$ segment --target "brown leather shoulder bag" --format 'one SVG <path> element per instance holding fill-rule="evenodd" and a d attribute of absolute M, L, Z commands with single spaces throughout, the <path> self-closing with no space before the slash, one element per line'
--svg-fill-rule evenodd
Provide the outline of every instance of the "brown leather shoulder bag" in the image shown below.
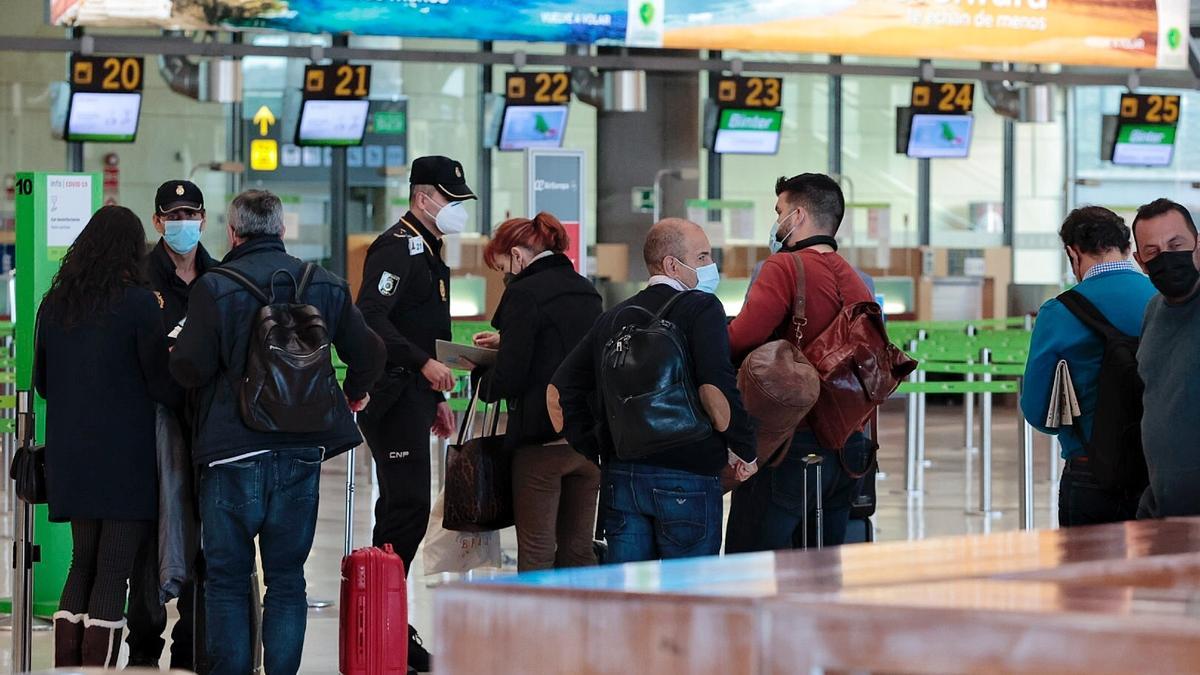
<path fill-rule="evenodd" d="M 785 457 L 796 429 L 808 414 L 817 401 L 821 386 L 817 372 L 800 347 L 803 328 L 806 322 L 806 296 L 804 267 L 799 252 L 789 254 L 795 266 L 797 280 L 789 329 L 784 337 L 766 343 L 751 351 L 739 368 L 737 381 L 746 409 L 757 423 L 757 456 L 759 466 L 777 466 Z"/>

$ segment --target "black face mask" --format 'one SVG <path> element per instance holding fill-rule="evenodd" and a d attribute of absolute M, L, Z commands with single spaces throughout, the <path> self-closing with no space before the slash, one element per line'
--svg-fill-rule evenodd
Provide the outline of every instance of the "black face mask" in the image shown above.
<path fill-rule="evenodd" d="M 503 285 L 507 286 L 518 276 L 510 272 L 505 272 L 503 278 Z"/>
<path fill-rule="evenodd" d="M 1145 264 L 1152 283 L 1165 298 L 1178 298 L 1186 295 L 1192 291 L 1200 277 L 1200 271 L 1197 270 L 1193 261 L 1193 250 L 1162 252 Z"/>

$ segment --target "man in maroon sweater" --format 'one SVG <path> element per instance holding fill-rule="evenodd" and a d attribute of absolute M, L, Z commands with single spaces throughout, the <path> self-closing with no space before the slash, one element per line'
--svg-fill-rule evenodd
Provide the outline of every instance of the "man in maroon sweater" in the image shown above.
<path fill-rule="evenodd" d="M 790 178 L 780 178 L 775 185 L 777 220 L 770 233 L 769 245 L 772 252 L 751 287 L 741 312 L 728 326 L 734 363 L 740 363 L 751 350 L 785 335 L 790 325 L 797 278 L 793 257 L 798 255 L 803 262 L 806 291 L 806 320 L 800 346 L 805 347 L 831 324 L 844 305 L 874 299 L 856 270 L 838 254 L 835 236 L 844 216 L 845 204 L 841 189 L 834 179 L 822 174 L 803 174 Z M 815 502 L 804 504 L 804 473 L 801 458 L 813 453 L 823 457 L 821 488 L 824 512 L 823 544 L 836 546 L 844 541 L 855 480 L 846 469 L 862 472 L 870 459 L 865 437 L 856 433 L 841 452 L 820 447 L 806 423 L 800 424 L 785 460 L 776 468 L 763 467 L 757 475 L 737 489 L 733 496 L 725 550 L 730 553 L 791 548 L 803 519 L 815 519 Z M 812 474 L 808 494 L 814 494 L 817 487 Z M 816 532 L 815 522 L 810 522 L 809 533 Z"/>

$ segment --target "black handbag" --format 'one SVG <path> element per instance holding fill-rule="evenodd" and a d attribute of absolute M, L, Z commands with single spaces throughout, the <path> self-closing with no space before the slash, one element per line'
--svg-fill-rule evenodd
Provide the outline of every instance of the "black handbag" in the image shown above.
<path fill-rule="evenodd" d="M 16 495 L 25 502 L 32 504 L 47 504 L 47 489 L 45 459 L 45 446 L 38 446 L 26 447 L 17 448 L 10 467 L 10 477 L 15 483 Z"/>
<path fill-rule="evenodd" d="M 504 447 L 506 437 L 497 434 L 499 412 L 497 403 L 490 407 L 482 425 L 487 429 L 485 436 L 467 438 L 472 433 L 479 400 L 479 390 L 477 386 L 459 432 L 458 442 L 449 447 L 446 464 L 443 527 L 449 531 L 480 532 L 498 530 L 515 525 L 512 484 L 512 455 Z"/>

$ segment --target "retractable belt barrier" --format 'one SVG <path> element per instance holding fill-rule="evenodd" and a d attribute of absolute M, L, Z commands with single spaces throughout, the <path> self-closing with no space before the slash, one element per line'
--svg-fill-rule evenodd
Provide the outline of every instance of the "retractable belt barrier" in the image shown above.
<path fill-rule="evenodd" d="M 964 396 L 965 451 L 969 454 L 975 451 L 974 397 L 980 396 L 982 424 L 980 482 L 978 510 L 968 510 L 986 516 L 999 515 L 992 505 L 992 397 L 996 394 L 1020 394 L 1030 345 L 1032 316 L 991 320 L 959 322 L 889 322 L 887 329 L 895 342 L 899 336 L 906 338 L 900 346 L 919 363 L 918 369 L 896 392 L 906 397 L 906 490 L 911 494 L 924 494 L 926 396 L 931 394 Z M 1018 457 L 1020 468 L 1020 523 L 1023 530 L 1033 528 L 1033 428 L 1019 414 Z M 928 382 L 928 374 L 964 376 L 964 381 Z"/>

